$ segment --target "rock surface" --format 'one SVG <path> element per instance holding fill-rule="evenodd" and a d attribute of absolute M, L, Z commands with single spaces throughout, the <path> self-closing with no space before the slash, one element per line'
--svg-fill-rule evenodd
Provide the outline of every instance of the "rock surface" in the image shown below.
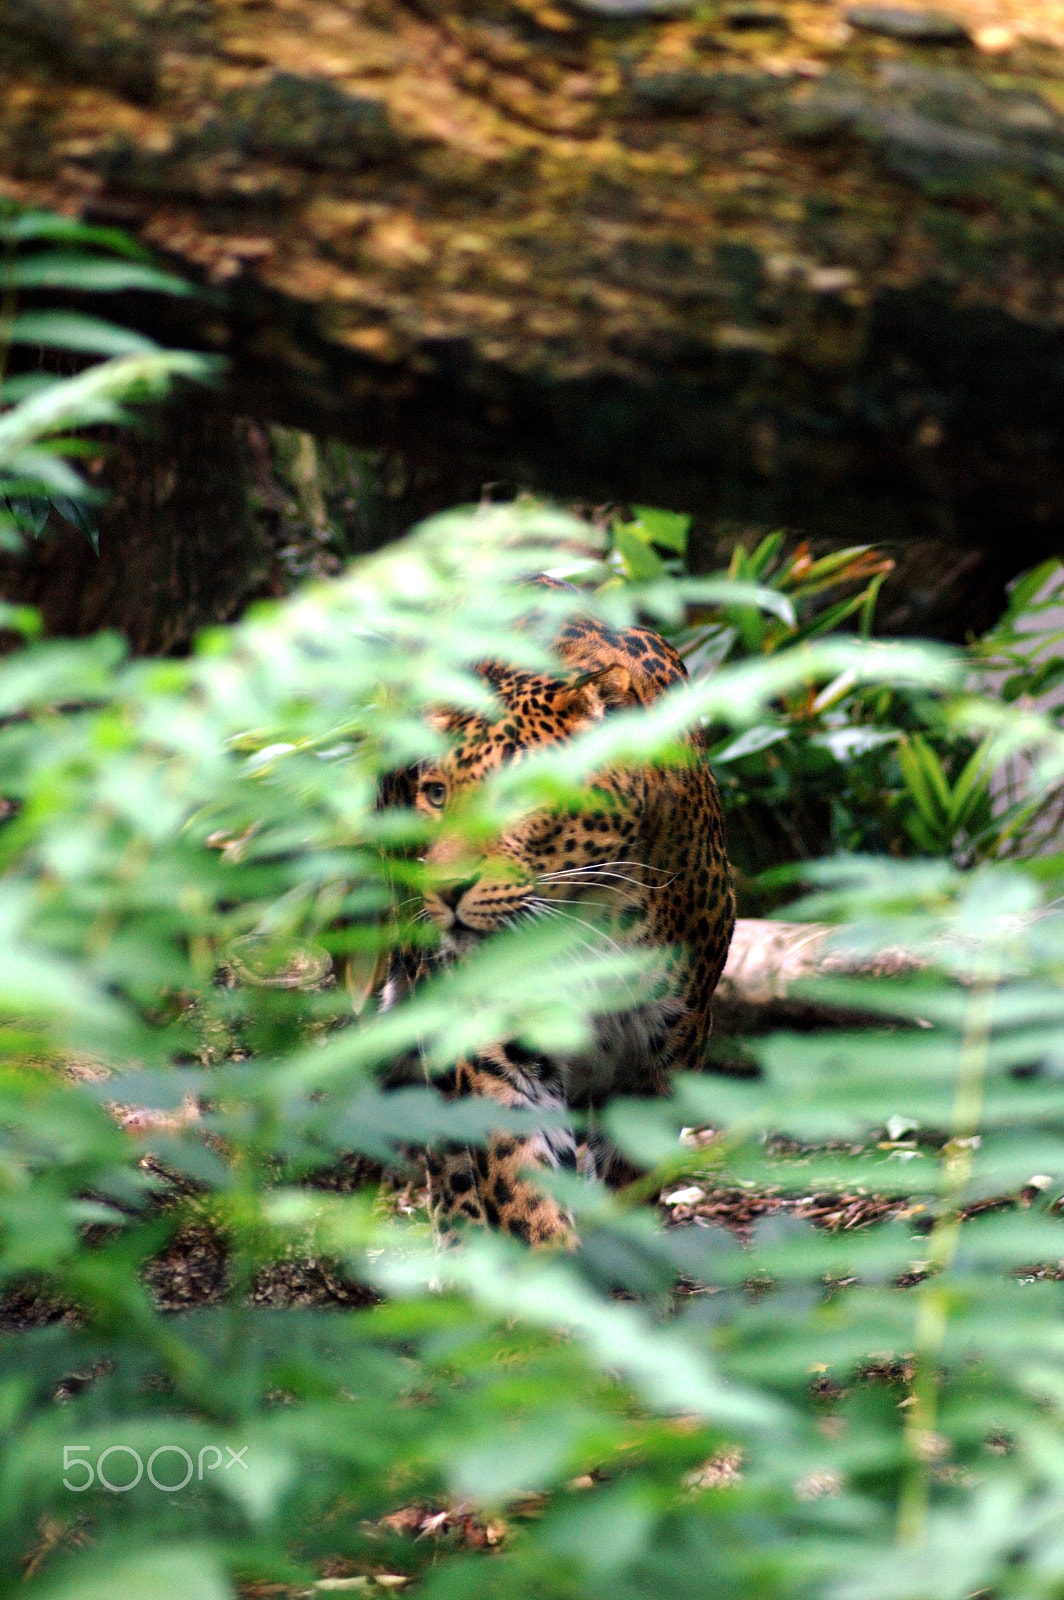
<path fill-rule="evenodd" d="M 485 481 L 693 510 L 705 530 L 723 523 L 783 524 L 832 539 L 932 538 L 995 547 L 1013 570 L 1061 544 L 1064 533 L 1064 4 L 958 0 L 946 11 L 794 1 L 713 11 L 672 3 L 518 0 L 213 0 L 5 0 L 0 56 L 0 190 L 129 226 L 218 291 L 196 313 L 195 339 L 232 357 L 231 403 L 255 414 L 403 453 L 414 511 L 477 494 Z M 152 330 L 189 340 L 187 307 L 137 311 Z"/>

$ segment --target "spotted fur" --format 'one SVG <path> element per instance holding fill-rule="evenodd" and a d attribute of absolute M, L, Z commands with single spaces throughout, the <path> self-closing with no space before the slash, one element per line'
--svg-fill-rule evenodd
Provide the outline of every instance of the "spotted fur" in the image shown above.
<path fill-rule="evenodd" d="M 594 1045 L 577 1058 L 552 1059 L 504 1041 L 457 1065 L 450 1087 L 455 1095 L 482 1094 L 507 1106 L 555 1109 L 599 1107 L 611 1094 L 650 1095 L 666 1092 L 671 1068 L 697 1066 L 710 1031 L 711 999 L 726 957 L 734 920 L 734 904 L 718 794 L 697 732 L 687 737 L 690 759 L 684 764 L 610 770 L 597 775 L 581 810 L 536 812 L 505 831 L 477 861 L 467 859 L 468 846 L 445 825 L 455 797 L 525 750 L 565 741 L 617 707 L 648 704 L 688 675 L 676 651 L 648 628 L 612 629 L 592 617 L 567 620 L 554 647 L 568 669 L 564 677 L 524 672 L 488 662 L 479 668 L 505 710 L 496 721 L 461 712 L 441 717 L 449 742 L 446 754 L 417 773 L 415 805 L 441 828 L 425 858 L 437 885 L 425 895 L 425 909 L 441 931 L 440 961 L 456 960 L 480 939 L 528 914 L 557 915 L 606 919 L 607 933 L 618 945 L 661 951 L 662 979 L 652 998 L 627 1011 L 599 1017 L 594 1024 Z M 530 1139 L 497 1135 L 486 1149 L 433 1150 L 426 1155 L 434 1221 L 446 1233 L 453 1218 L 504 1229 L 535 1245 L 569 1240 L 570 1222 L 560 1207 L 524 1175 L 536 1166 L 577 1164 L 573 1135 L 561 1128 Z M 418 981 L 417 961 L 392 971 L 392 987 Z M 580 1161 L 585 1170 L 602 1169 L 602 1151 L 592 1143 Z"/>

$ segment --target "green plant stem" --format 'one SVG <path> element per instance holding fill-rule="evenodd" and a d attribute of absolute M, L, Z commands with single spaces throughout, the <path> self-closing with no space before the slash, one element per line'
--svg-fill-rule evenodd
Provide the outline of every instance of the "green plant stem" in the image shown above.
<path fill-rule="evenodd" d="M 966 1015 L 959 1056 L 957 1082 L 951 1119 L 952 1133 L 943 1153 L 945 1178 L 941 1210 L 929 1238 L 928 1279 L 920 1290 L 915 1330 L 914 1375 L 904 1423 L 905 1465 L 897 1512 L 896 1543 L 909 1546 L 920 1545 L 925 1538 L 929 1498 L 929 1468 L 937 1453 L 936 1428 L 941 1378 L 941 1355 L 949 1319 L 950 1291 L 944 1279 L 956 1256 L 963 1217 L 961 1206 L 972 1170 L 975 1141 L 981 1116 L 988 1059 L 995 975 L 988 971 L 977 980 Z"/>

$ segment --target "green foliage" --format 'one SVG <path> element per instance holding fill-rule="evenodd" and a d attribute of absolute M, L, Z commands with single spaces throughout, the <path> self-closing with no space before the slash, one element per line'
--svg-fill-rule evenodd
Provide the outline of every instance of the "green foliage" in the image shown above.
<path fill-rule="evenodd" d="M 710 751 L 729 818 L 731 848 L 746 909 L 756 911 L 766 891 L 755 879 L 780 863 L 829 855 L 836 850 L 879 850 L 896 856 L 947 855 L 961 865 L 1032 853 L 1063 819 L 1059 795 L 1028 783 L 1024 762 L 1005 762 L 998 742 L 974 735 L 961 716 L 954 694 L 929 692 L 927 686 L 886 690 L 861 684 L 844 672 L 813 693 L 804 686 L 773 703 L 765 719 L 735 735 L 719 727 Z M 749 589 L 694 609 L 670 634 L 696 681 L 728 664 L 756 660 L 847 629 L 871 639 L 878 593 L 893 564 L 878 551 L 859 545 L 814 560 L 804 543 L 787 552 L 782 532 L 765 537 L 752 552 L 737 544 L 726 578 Z M 1064 594 L 1064 567 L 1051 560 L 1017 582 L 1001 623 L 968 651 L 973 670 L 997 683 L 1006 702 L 1028 707 L 1064 680 L 1057 619 Z M 612 524 L 614 583 L 648 582 L 682 570 L 687 520 L 638 507 L 633 522 Z"/>
<path fill-rule="evenodd" d="M 611 582 L 628 580 L 639 583 L 659 579 L 669 572 L 682 572 L 687 549 L 687 540 L 691 519 L 685 515 L 635 505 L 632 520 L 627 522 L 615 517 L 610 526 L 610 563 L 616 570 L 617 576 Z"/>
<path fill-rule="evenodd" d="M 426 709 L 485 702 L 471 656 L 545 663 L 550 632 L 579 596 L 521 591 L 520 574 L 563 567 L 589 529 L 542 507 L 450 513 L 324 584 L 207 635 L 189 661 L 128 661 L 116 639 L 28 643 L 0 664 L 0 791 L 17 805 L 0 829 L 0 1280 L 11 1304 L 32 1285 L 81 1311 L 0 1343 L 0 1574 L 23 1594 L 215 1599 L 239 1581 L 308 1586 L 327 1559 L 355 1576 L 414 1575 L 429 1599 L 804 1600 L 804 1596 L 945 1600 L 978 1592 L 1055 1597 L 1064 1581 L 1064 1389 L 1060 1381 L 1064 1174 L 1061 861 L 985 866 L 859 858 L 817 865 L 805 915 L 838 919 L 857 948 L 902 944 L 930 963 L 904 984 L 834 979 L 823 996 L 882 1016 L 882 1027 L 764 1040 L 759 1079 L 684 1074 L 672 1099 L 607 1109 L 616 1142 L 655 1171 L 618 1197 L 573 1177 L 555 1179 L 580 1220 L 581 1249 L 554 1257 L 484 1234 L 445 1258 L 433 1255 L 424 1225 L 390 1213 L 368 1189 L 323 1186 L 321 1171 L 354 1151 L 398 1161 L 410 1140 L 481 1137 L 504 1113 L 418 1089 L 382 1094 L 377 1069 L 413 1048 L 433 1071 L 491 1038 L 567 1050 L 583 1038 L 589 1012 L 630 1003 L 639 965 L 556 923 L 511 931 L 384 1014 L 322 980 L 324 954 L 359 971 L 395 938 L 413 938 L 426 823 L 375 803 L 384 776 L 436 748 Z M 608 761 L 682 758 L 676 734 L 704 717 L 733 741 L 845 679 L 852 694 L 947 696 L 966 664 L 942 649 L 814 636 L 727 663 L 644 712 L 622 714 L 499 774 L 468 811 L 471 837 L 544 800 L 579 802 L 585 778 Z M 787 625 L 779 591 L 653 574 L 643 586 L 616 585 L 608 549 L 584 569 L 615 622 L 645 611 L 676 627 L 686 602 L 747 610 L 759 597 L 771 627 Z M 143 1270 L 186 1229 L 210 1226 L 226 1239 L 230 1273 L 216 1303 L 173 1316 L 153 1305 Z M 779 1205 L 743 1246 L 719 1227 L 668 1228 L 639 1201 L 664 1180 L 774 1191 Z M 386 1299 L 341 1311 L 262 1310 L 250 1294 L 264 1266 L 319 1256 Z M 1064 768 L 1064 739 L 1050 720 L 991 699 L 952 702 L 961 733 L 1028 756 L 1048 782 Z M 477 1509 L 496 1546 L 401 1535 L 401 1509 L 457 1500 Z M 889 1222 L 833 1235 L 797 1219 L 803 1196 L 887 1194 Z M 142 1107 L 141 1119 L 119 1126 L 109 1102 Z M 1020 1192 L 1026 1205 L 985 1210 L 987 1199 Z M 681 1130 L 716 1128 L 708 1145 Z"/>
<path fill-rule="evenodd" d="M 27 293 L 64 291 L 78 294 L 138 290 L 180 295 L 190 293 L 189 284 L 154 267 L 146 252 L 118 230 L 94 227 L 50 213 L 11 209 L 0 215 L 0 348 L 6 357 L 12 347 L 73 352 L 107 358 L 72 377 L 26 371 L 0 382 L 0 548 L 18 551 L 26 537 L 40 537 L 54 512 L 68 519 L 96 544 L 98 536 L 91 506 L 100 497 L 70 463 L 85 451 L 75 432 L 103 424 L 126 425 L 133 419 L 128 406 L 164 395 L 173 379 L 207 380 L 218 365 L 209 358 L 189 352 L 164 351 L 150 339 L 103 319 L 62 309 L 20 309 L 20 298 Z"/>
<path fill-rule="evenodd" d="M 1032 569 L 1012 587 L 1007 608 L 1000 620 L 979 644 L 979 653 L 987 669 L 1006 673 L 1000 691 L 1002 700 L 1011 704 L 1025 698 L 1035 698 L 1064 682 L 1064 662 L 1058 648 L 1064 640 L 1064 630 L 1059 625 L 1061 607 L 1064 603 L 1064 573 L 1058 560 L 1049 560 Z"/>

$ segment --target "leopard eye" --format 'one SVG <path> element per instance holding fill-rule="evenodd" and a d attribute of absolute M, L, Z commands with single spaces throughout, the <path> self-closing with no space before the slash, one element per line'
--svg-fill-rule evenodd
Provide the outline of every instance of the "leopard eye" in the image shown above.
<path fill-rule="evenodd" d="M 442 808 L 447 798 L 447 786 L 441 781 L 429 781 L 422 784 L 420 791 L 421 795 L 428 804 L 435 809 Z"/>

